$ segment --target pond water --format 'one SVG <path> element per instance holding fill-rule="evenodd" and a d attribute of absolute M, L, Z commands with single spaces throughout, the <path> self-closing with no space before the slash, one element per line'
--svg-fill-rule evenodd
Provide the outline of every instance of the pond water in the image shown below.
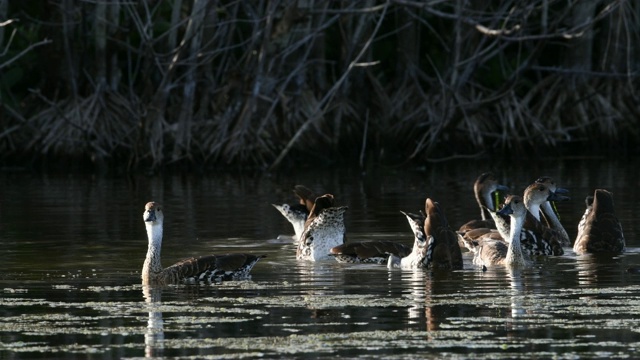
<path fill-rule="evenodd" d="M 590 160 L 555 160 L 514 169 L 474 162 L 430 164 L 420 169 L 380 169 L 366 174 L 355 170 L 311 169 L 292 174 L 276 174 L 131 177 L 116 178 L 75 175 L 37 175 L 13 172 L 0 172 L 0 245 L 2 256 L 0 311 L 0 358 L 222 358 L 409 358 L 634 358 L 640 346 L 640 275 L 627 270 L 640 265 L 639 224 L 640 185 L 635 164 Z M 564 256 L 546 258 L 525 270 L 490 269 L 484 272 L 472 265 L 469 253 L 464 253 L 465 269 L 453 272 L 387 270 L 385 266 L 298 262 L 295 258 L 295 245 L 285 236 L 293 233 L 292 227 L 270 204 L 296 201 L 291 190 L 295 184 L 304 184 L 319 193 L 333 192 L 338 204 L 350 206 L 345 221 L 350 241 L 385 239 L 412 244 L 413 235 L 400 211 L 421 210 L 427 196 L 441 203 L 453 228 L 480 215 L 471 188 L 477 175 L 491 169 L 517 194 L 540 175 L 554 176 L 559 185 L 571 191 L 572 200 L 558 205 L 563 223 L 572 238 L 584 209 L 584 198 L 597 187 L 612 190 L 627 242 L 627 252 L 619 256 L 577 256 L 568 248 Z M 148 244 L 142 218 L 144 204 L 152 199 L 165 205 L 164 266 L 196 254 L 242 252 L 268 255 L 253 269 L 251 280 L 203 286 L 141 287 L 139 274 Z"/>

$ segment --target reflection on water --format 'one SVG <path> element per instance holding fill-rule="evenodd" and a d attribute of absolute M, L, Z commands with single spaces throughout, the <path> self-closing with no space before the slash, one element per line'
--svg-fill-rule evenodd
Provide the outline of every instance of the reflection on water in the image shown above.
<path fill-rule="evenodd" d="M 147 330 L 144 336 L 145 340 L 145 357 L 150 358 L 158 358 L 163 356 L 164 342 L 164 330 L 163 317 L 162 313 L 158 308 L 161 304 L 162 289 L 148 286 L 143 286 L 142 289 L 145 302 L 149 305 L 148 314 Z"/>
<path fill-rule="evenodd" d="M 513 319 L 526 316 L 526 312 L 524 308 L 524 287 L 522 279 L 523 277 L 523 269 L 519 268 L 511 268 L 506 269 L 508 274 L 510 287 L 511 311 L 511 315 Z"/>
<path fill-rule="evenodd" d="M 393 240 L 412 244 L 413 237 L 400 211 L 421 208 L 427 195 L 441 202 L 451 224 L 455 226 L 478 215 L 470 185 L 479 173 L 489 169 L 480 164 L 433 165 L 426 171 L 382 171 L 364 176 L 348 172 L 330 172 L 323 178 L 315 172 L 288 175 L 110 178 L 0 174 L 0 244 L 3 256 L 0 304 L 0 358 L 137 358 L 150 357 L 244 358 L 431 357 L 521 358 L 635 356 L 640 302 L 640 275 L 626 270 L 640 265 L 636 208 L 640 196 L 633 168 L 614 164 L 600 166 L 597 171 L 586 164 L 567 162 L 497 173 L 513 190 L 520 190 L 540 175 L 552 175 L 562 187 L 570 189 L 573 200 L 557 205 L 568 233 L 573 237 L 584 206 L 583 198 L 597 186 L 613 190 L 618 214 L 627 239 L 628 252 L 620 256 L 575 256 L 568 247 L 564 256 L 537 260 L 531 268 L 519 269 L 492 268 L 484 272 L 471 264 L 470 253 L 464 253 L 465 267 L 462 271 L 388 271 L 385 266 L 300 262 L 295 260 L 295 247 L 289 237 L 294 229 L 270 204 L 295 201 L 291 187 L 301 182 L 319 193 L 334 192 L 339 205 L 349 205 L 346 221 L 348 240 Z M 168 214 L 162 255 L 166 265 L 192 255 L 244 251 L 268 255 L 255 266 L 251 280 L 208 286 L 141 287 L 139 275 L 146 250 L 146 238 L 140 214 L 148 200 L 162 201 Z"/>

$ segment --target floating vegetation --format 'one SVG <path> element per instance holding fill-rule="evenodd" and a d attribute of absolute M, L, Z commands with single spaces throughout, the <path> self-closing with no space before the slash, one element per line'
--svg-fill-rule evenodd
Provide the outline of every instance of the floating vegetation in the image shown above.
<path fill-rule="evenodd" d="M 306 357 L 323 358 L 383 357 L 388 359 L 412 357 L 435 358 L 489 358 L 493 359 L 633 357 L 640 343 L 637 339 L 640 327 L 635 315 L 640 311 L 640 285 L 626 280 L 587 282 L 561 282 L 568 272 L 542 277 L 540 268 L 512 275 L 506 271 L 461 271 L 444 278 L 428 272 L 412 273 L 389 273 L 376 267 L 358 268 L 335 266 L 328 271 L 315 267 L 308 272 L 283 275 L 275 272 L 265 281 L 229 282 L 211 286 L 174 286 L 158 289 L 147 289 L 137 284 L 117 285 L 127 281 L 83 283 L 83 279 L 5 283 L 5 290 L 0 300 L 0 357 L 68 357 L 98 354 L 103 357 L 140 358 L 147 354 L 162 354 L 156 357 L 225 359 Z"/>
<path fill-rule="evenodd" d="M 247 305 L 257 305 L 269 307 L 301 307 L 319 309 L 353 307 L 397 307 L 412 306 L 415 302 L 408 294 L 400 297 L 382 297 L 375 295 L 346 295 L 324 294 L 316 295 L 299 295 L 279 296 L 259 297 L 235 299 L 227 298 L 214 298 L 210 297 L 201 299 L 201 301 L 212 302 L 238 302 Z"/>

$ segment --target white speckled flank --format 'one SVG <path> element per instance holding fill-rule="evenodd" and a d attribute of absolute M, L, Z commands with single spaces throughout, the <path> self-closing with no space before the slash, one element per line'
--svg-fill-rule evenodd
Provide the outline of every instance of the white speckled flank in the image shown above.
<path fill-rule="evenodd" d="M 321 210 L 317 217 L 314 218 L 303 233 L 298 244 L 297 259 L 299 260 L 320 261 L 334 259 L 330 254 L 330 250 L 334 247 L 344 243 L 345 226 L 344 223 L 344 214 L 348 207 L 344 206 L 342 207 L 329 207 Z"/>

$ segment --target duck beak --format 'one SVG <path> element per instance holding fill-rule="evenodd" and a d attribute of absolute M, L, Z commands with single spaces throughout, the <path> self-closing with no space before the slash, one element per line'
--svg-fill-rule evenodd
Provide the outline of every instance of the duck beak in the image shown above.
<path fill-rule="evenodd" d="M 559 188 L 558 189 L 557 187 L 556 192 L 551 192 L 547 200 L 550 202 L 552 209 L 556 216 L 560 219 L 560 215 L 556 205 L 556 202 L 561 201 L 565 201 L 570 200 L 570 197 L 561 195 L 558 195 L 557 190 L 562 190 L 567 191 L 564 193 L 568 192 L 567 190 Z"/>
<path fill-rule="evenodd" d="M 504 185 L 498 184 L 496 188 L 496 191 L 505 191 L 505 192 L 509 190 L 509 187 Z"/>
<path fill-rule="evenodd" d="M 496 213 L 500 215 L 505 215 L 505 216 L 509 215 L 513 213 L 513 211 L 510 205 L 511 204 L 505 204 L 505 206 Z"/>
<path fill-rule="evenodd" d="M 152 222 L 156 221 L 156 214 L 154 210 L 149 210 L 145 213 L 144 220 L 146 222 Z"/>
<path fill-rule="evenodd" d="M 565 201 L 570 200 L 570 197 L 562 195 L 558 195 L 560 194 L 556 191 L 554 192 L 550 192 L 549 197 L 548 195 L 547 201 L 554 202 L 561 201 Z M 566 193 L 569 192 L 564 189 L 561 189 L 567 191 L 564 193 Z"/>
<path fill-rule="evenodd" d="M 568 194 L 569 192 L 569 190 L 564 188 L 557 187 L 555 191 L 556 194 Z"/>

